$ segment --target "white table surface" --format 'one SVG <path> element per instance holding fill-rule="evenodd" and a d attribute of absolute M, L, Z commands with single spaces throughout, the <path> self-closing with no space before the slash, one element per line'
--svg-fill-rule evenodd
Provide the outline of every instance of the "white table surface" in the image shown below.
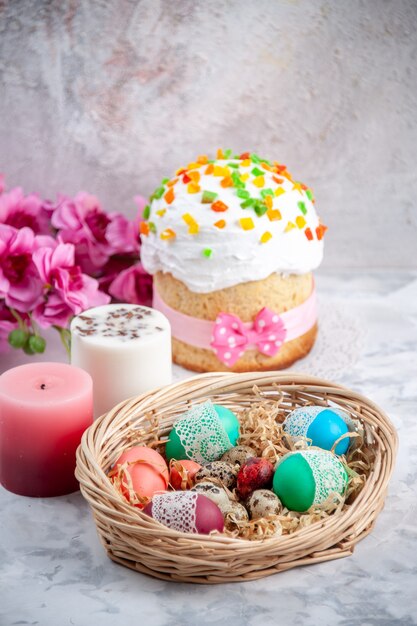
<path fill-rule="evenodd" d="M 386 504 L 372 533 L 360 543 L 350 558 L 296 569 L 253 582 L 208 586 L 163 582 L 132 571 L 109 561 L 100 543 L 88 506 L 79 492 L 59 498 L 37 499 L 16 496 L 0 487 L 0 626 L 21 624 L 99 626 L 188 626 L 207 624 L 215 626 L 266 626 L 274 624 L 392 626 L 417 624 L 417 272 L 365 272 L 319 273 L 317 279 L 319 298 L 323 304 L 336 297 L 366 331 L 361 351 L 355 363 L 340 375 L 340 382 L 368 396 L 386 411 L 398 430 L 400 441 L 399 453 Z M 1 360 L 0 371 L 19 363 L 19 358 L 14 354 Z M 51 360 L 65 359 L 62 353 L 51 348 L 45 357 Z M 176 377 L 186 377 L 187 373 L 176 369 Z"/>

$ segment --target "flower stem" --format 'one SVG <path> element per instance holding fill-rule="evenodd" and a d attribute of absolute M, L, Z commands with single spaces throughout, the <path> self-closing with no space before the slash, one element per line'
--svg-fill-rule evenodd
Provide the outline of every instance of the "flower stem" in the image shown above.
<path fill-rule="evenodd" d="M 27 326 L 25 322 L 20 315 L 16 310 L 10 307 L 9 308 L 9 309 L 14 318 L 16 319 L 19 325 L 19 328 L 23 330 L 27 330 Z"/>
<path fill-rule="evenodd" d="M 69 360 L 70 360 L 71 352 L 71 346 L 70 348 L 71 340 L 71 334 L 69 330 L 70 329 L 63 328 L 56 325 L 52 327 L 59 333 L 61 341 L 67 353 L 68 359 Z"/>

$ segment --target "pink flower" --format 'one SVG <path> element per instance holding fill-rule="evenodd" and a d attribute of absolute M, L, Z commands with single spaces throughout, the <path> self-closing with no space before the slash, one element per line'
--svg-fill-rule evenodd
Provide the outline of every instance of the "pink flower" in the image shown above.
<path fill-rule="evenodd" d="M 138 263 L 121 272 L 109 287 L 109 293 L 118 300 L 122 302 L 145 305 L 149 307 L 152 303 L 152 276 L 146 273 L 141 264 L 142 263 Z"/>
<path fill-rule="evenodd" d="M 18 322 L 13 316 L 10 311 L 6 306 L 4 300 L 0 300 L 0 353 L 5 353 L 10 351 L 11 347 L 8 342 L 8 337 L 11 331 L 18 328 Z"/>
<path fill-rule="evenodd" d="M 84 192 L 79 192 L 74 199 L 63 198 L 52 216 L 52 225 L 59 230 L 62 241 L 76 244 L 76 263 L 80 265 L 83 271 L 92 274 L 96 273 L 108 260 L 114 254 L 130 252 L 138 252 L 139 247 L 137 230 L 124 216 L 118 213 L 105 213 L 102 209 L 97 198 Z"/>
<path fill-rule="evenodd" d="M 44 298 L 43 302 L 38 305 L 33 312 L 34 319 L 44 328 L 53 325 L 65 327 L 72 316 L 80 313 L 88 308 L 108 303 L 111 298 L 98 290 L 98 282 L 93 278 L 82 273 L 80 267 L 74 264 L 74 245 L 70 244 L 58 243 L 54 249 L 48 248 L 41 248 L 34 252 L 33 257 L 34 263 L 43 282 L 47 287 L 48 291 Z"/>
<path fill-rule="evenodd" d="M 50 234 L 51 230 L 48 213 L 44 208 L 43 204 L 37 195 L 31 194 L 25 197 L 22 188 L 14 188 L 7 192 L 0 195 L 0 223 L 6 224 L 17 229 L 28 227 L 36 234 Z"/>
<path fill-rule="evenodd" d="M 115 214 L 108 225 L 106 232 L 106 238 L 110 245 L 114 254 L 139 253 L 139 230 L 136 224 L 132 221 L 127 220 L 122 214 Z"/>
<path fill-rule="evenodd" d="M 28 312 L 42 300 L 43 285 L 32 259 L 33 252 L 40 247 L 56 245 L 52 238 L 45 236 L 35 236 L 31 228 L 25 227 L 19 230 L 7 225 L 0 224 L 0 297 L 4 298 L 7 306 L 23 312 Z"/>

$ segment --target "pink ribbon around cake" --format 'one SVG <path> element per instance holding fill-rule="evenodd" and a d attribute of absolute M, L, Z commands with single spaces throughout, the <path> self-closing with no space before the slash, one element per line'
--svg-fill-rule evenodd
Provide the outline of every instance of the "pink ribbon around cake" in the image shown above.
<path fill-rule="evenodd" d="M 316 295 L 314 283 L 313 288 L 309 297 L 300 305 L 280 314 L 276 313 L 265 307 L 258 312 L 253 322 L 242 322 L 238 316 L 228 313 L 220 312 L 214 322 L 189 316 L 172 308 L 164 302 L 154 285 L 153 307 L 165 315 L 170 323 L 173 337 L 185 343 L 199 348 L 212 350 L 216 355 L 218 359 L 228 366 L 232 366 L 248 349 L 256 349 L 267 356 L 273 357 L 280 349 L 283 343 L 293 340 L 309 331 L 317 321 Z"/>

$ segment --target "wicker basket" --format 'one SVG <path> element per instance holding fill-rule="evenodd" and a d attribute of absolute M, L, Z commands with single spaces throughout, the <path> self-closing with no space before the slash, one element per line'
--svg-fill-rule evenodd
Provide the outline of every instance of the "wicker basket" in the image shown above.
<path fill-rule="evenodd" d="M 370 532 L 383 505 L 389 479 L 393 469 L 397 445 L 397 435 L 387 416 L 374 404 L 362 396 L 344 387 L 327 381 L 298 374 L 269 373 L 240 374 L 204 374 L 124 402 L 96 421 L 85 433 L 77 453 L 77 475 L 82 493 L 91 506 L 101 541 L 111 559 L 134 570 L 167 580 L 201 583 L 215 583 L 251 580 L 274 574 L 301 565 L 306 565 L 351 555 L 357 542 Z M 146 444 L 169 433 L 174 421 L 193 403 L 209 398 L 232 409 L 248 406 L 254 402 L 253 385 L 271 398 L 283 394 L 283 405 L 286 412 L 306 403 L 325 405 L 330 401 L 347 410 L 364 424 L 367 442 L 375 449 L 375 463 L 362 490 L 351 505 L 341 512 L 290 534 L 252 541 L 220 535 L 206 536 L 181 533 L 164 527 L 125 501 L 105 474 L 124 449 L 138 443 Z"/>

